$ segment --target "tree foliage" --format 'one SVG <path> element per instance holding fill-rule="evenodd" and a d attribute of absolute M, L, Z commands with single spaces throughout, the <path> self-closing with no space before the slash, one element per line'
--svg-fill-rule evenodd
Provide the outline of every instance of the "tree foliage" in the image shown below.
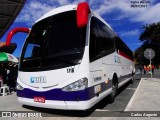
<path fill-rule="evenodd" d="M 148 24 L 144 26 L 143 27 L 144 31 L 141 33 L 143 34 L 141 34 L 139 39 L 142 41 L 150 41 L 158 43 L 160 43 L 160 22 L 156 23 Z"/>
<path fill-rule="evenodd" d="M 144 53 L 145 49 L 150 48 L 151 48 L 155 51 L 156 55 L 154 59 L 152 60 L 155 65 L 159 65 L 160 63 L 160 22 L 156 23 L 148 24 L 144 26 L 143 27 L 144 31 L 141 34 L 139 38 L 139 40 L 144 42 L 143 45 L 136 49 L 135 54 L 135 58 L 137 63 L 140 63 L 147 64 L 150 62 L 144 57 Z"/>
<path fill-rule="evenodd" d="M 142 47 L 137 48 L 134 55 L 136 62 L 137 63 L 142 63 L 144 58 L 144 47 L 140 46 Z"/>

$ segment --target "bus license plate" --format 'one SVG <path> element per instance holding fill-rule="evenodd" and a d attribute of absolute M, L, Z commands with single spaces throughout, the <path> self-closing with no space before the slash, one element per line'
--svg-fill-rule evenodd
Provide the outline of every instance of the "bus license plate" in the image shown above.
<path fill-rule="evenodd" d="M 96 85 L 94 88 L 94 92 L 96 93 L 100 93 L 101 91 L 101 85 Z"/>
<path fill-rule="evenodd" d="M 45 98 L 43 97 L 34 97 L 34 102 L 46 103 L 45 102 Z"/>

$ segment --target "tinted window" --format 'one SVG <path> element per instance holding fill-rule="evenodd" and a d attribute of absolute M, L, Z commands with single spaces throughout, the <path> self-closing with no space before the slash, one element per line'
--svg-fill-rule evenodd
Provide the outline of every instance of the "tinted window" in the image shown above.
<path fill-rule="evenodd" d="M 131 58 L 133 59 L 133 53 L 132 52 L 122 40 L 118 37 L 117 37 L 115 41 L 116 43 L 116 48 L 121 51 L 127 55 Z"/>
<path fill-rule="evenodd" d="M 86 27 L 82 28 L 78 28 L 76 22 L 76 11 L 69 11 L 52 16 L 40 21 L 34 25 L 28 38 L 27 39 L 23 49 L 21 60 L 20 69 L 24 71 L 31 71 L 36 70 L 36 71 L 53 69 L 57 69 L 70 66 L 77 64 L 79 64 L 82 58 L 84 52 L 86 31 Z"/>
<path fill-rule="evenodd" d="M 106 55 L 110 54 L 114 52 L 114 40 L 116 36 L 114 32 L 107 26 L 102 22 L 101 21 L 94 17 L 93 16 L 91 20 L 90 35 L 90 60 L 91 62 L 100 58 Z"/>

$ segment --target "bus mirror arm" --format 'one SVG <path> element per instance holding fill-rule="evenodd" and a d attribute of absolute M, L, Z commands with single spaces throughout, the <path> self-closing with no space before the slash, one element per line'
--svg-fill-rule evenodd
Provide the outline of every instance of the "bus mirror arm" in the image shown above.
<path fill-rule="evenodd" d="M 29 33 L 30 31 L 30 29 L 28 28 L 22 27 L 18 27 L 20 28 L 15 28 L 10 31 L 7 36 L 6 42 L 6 46 L 9 46 L 11 42 L 11 40 L 14 34 L 18 33 L 16 32 L 20 32 Z"/>

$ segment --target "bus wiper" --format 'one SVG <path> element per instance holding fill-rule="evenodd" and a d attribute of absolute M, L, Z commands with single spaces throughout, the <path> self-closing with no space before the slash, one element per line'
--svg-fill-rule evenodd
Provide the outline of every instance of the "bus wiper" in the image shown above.
<path fill-rule="evenodd" d="M 35 58 L 27 58 L 23 59 L 23 62 L 35 61 L 39 60 L 39 61 L 43 58 L 41 57 L 37 57 Z"/>

